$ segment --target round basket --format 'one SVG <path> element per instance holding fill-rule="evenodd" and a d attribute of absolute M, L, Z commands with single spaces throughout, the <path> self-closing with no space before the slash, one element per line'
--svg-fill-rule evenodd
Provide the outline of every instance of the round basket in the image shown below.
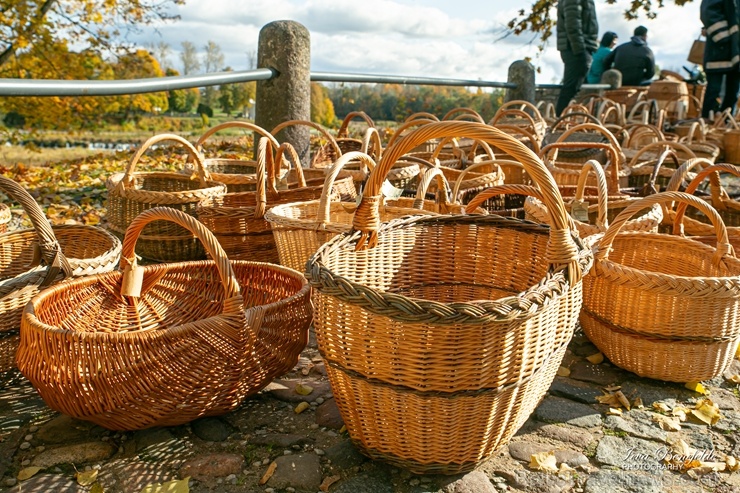
<path fill-rule="evenodd" d="M 555 184 L 541 162 L 528 148 L 494 128 L 480 123 L 451 121 L 425 124 L 388 149 L 371 175 L 353 221 L 355 231 L 330 240 L 310 258 L 305 268 L 315 293 L 314 328 L 337 404 L 350 435 L 364 453 L 420 473 L 456 473 L 469 470 L 491 454 L 518 430 L 548 389 L 563 355 L 562 349 L 571 338 L 580 306 L 581 275 L 588 270 L 591 253 L 569 231 L 567 217 Z M 492 215 L 447 215 L 401 218 L 382 225 L 379 218 L 380 188 L 391 165 L 410 149 L 430 139 L 455 136 L 477 139 L 502 148 L 519 159 L 539 186 L 553 215 L 551 228 L 526 221 Z"/>
<path fill-rule="evenodd" d="M 173 134 L 161 134 L 149 138 L 136 152 L 128 164 L 124 173 L 114 174 L 105 181 L 108 192 L 107 205 L 107 227 L 115 235 L 122 239 L 130 222 L 143 211 L 158 206 L 172 207 L 194 216 L 197 204 L 203 200 L 226 194 L 226 185 L 209 179 L 200 155 L 193 145 L 181 137 Z M 137 254 L 147 259 L 155 261 L 176 261 L 202 259 L 206 257 L 202 244 L 190 231 L 174 223 L 163 221 L 150 223 L 143 232 L 137 244 Z M 145 151 L 154 145 L 166 141 L 174 141 L 184 146 L 196 164 L 197 179 L 179 173 L 158 171 L 150 172 L 136 172 L 136 166 Z"/>
<path fill-rule="evenodd" d="M 0 235 L 0 331 L 3 335 L 0 345 L 0 372 L 14 368 L 15 351 L 19 341 L 18 332 L 24 307 L 36 293 L 67 278 L 96 274 L 113 270 L 118 263 L 121 252 L 121 243 L 117 238 L 106 231 L 97 227 L 84 225 L 61 225 L 52 227 L 33 197 L 20 185 L 9 179 L 0 176 L 0 188 L 10 199 L 19 203 L 30 219 L 34 228 L 12 231 Z"/>
<path fill-rule="evenodd" d="M 358 152 L 350 152 L 340 157 L 328 171 L 320 199 L 282 204 L 271 208 L 265 214 L 265 220 L 270 224 L 281 264 L 298 270 L 303 271 L 309 257 L 317 251 L 319 247 L 340 233 L 346 233 L 351 230 L 354 213 L 357 206 L 356 202 L 344 202 L 333 200 L 330 192 L 335 178 L 346 164 L 362 161 L 364 166 L 370 169 L 374 168 L 375 162 L 369 155 Z M 381 207 L 380 218 L 382 222 L 409 215 L 428 215 L 434 213 L 410 207 L 400 207 L 386 204 Z"/>
<path fill-rule="evenodd" d="M 633 157 L 629 164 L 630 174 L 628 178 L 629 187 L 640 188 L 653 179 L 657 191 L 665 190 L 674 173 L 685 160 L 692 159 L 697 157 L 691 149 L 683 144 L 676 142 L 661 141 L 648 144 L 641 148 Z M 671 162 L 674 167 L 667 166 L 666 162 Z"/>
<path fill-rule="evenodd" d="M 584 281 L 582 325 L 586 334 L 605 356 L 618 366 L 643 376 L 668 381 L 700 381 L 712 378 L 722 373 L 731 360 L 726 354 L 739 341 L 740 329 L 736 321 L 740 307 L 740 261 L 733 256 L 725 228 L 719 215 L 704 201 L 682 192 L 663 192 L 633 202 L 615 220 L 603 236 L 594 242 L 595 268 Z M 687 238 L 648 232 L 620 232 L 626 221 L 642 208 L 675 201 L 697 207 L 713 221 L 717 239 L 717 249 Z M 646 356 L 650 350 L 651 363 L 633 366 L 635 352 Z M 647 342 L 643 348 L 640 343 L 643 338 Z"/>
<path fill-rule="evenodd" d="M 290 269 L 262 263 L 230 261 L 205 227 L 186 213 L 167 208 L 151 208 L 132 221 L 124 240 L 121 271 L 85 277 L 51 287 L 34 298 L 23 314 L 18 366 L 53 410 L 115 430 L 132 430 L 158 426 L 175 426 L 202 416 L 222 414 L 238 407 L 245 397 L 262 389 L 273 377 L 292 368 L 307 341 L 307 332 L 312 316 L 309 287 L 303 275 Z M 146 224 L 156 220 L 174 221 L 200 238 L 213 260 L 136 266 L 134 246 Z"/>

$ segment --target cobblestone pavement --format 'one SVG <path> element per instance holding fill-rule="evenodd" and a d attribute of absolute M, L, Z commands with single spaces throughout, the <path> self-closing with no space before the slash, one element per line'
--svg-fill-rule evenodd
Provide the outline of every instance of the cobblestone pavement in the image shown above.
<path fill-rule="evenodd" d="M 738 359 L 724 375 L 704 384 L 711 394 L 703 395 L 680 385 L 640 378 L 605 362 L 593 365 L 587 358 L 598 351 L 583 335 L 576 335 L 563 362 L 562 376 L 558 376 L 537 409 L 512 440 L 471 473 L 456 476 L 418 475 L 363 457 L 349 441 L 333 399 L 324 368 L 313 338 L 294 370 L 226 416 L 203 418 L 187 425 L 123 433 L 114 432 L 51 412 L 24 378 L 16 372 L 5 374 L 0 385 L 0 492 L 78 492 L 139 493 L 151 484 L 165 486 L 148 492 L 255 492 L 408 493 L 564 492 L 740 492 L 740 472 L 732 472 L 732 457 L 740 458 L 740 392 L 731 378 L 740 373 Z M 712 427 L 702 421 L 702 409 L 718 410 L 720 418 Z M 620 406 L 620 396 L 629 402 L 631 409 Z"/>

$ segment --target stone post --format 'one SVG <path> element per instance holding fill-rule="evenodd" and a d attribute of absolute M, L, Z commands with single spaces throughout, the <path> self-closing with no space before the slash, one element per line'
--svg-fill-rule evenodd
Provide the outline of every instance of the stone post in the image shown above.
<path fill-rule="evenodd" d="M 622 83 L 622 76 L 621 72 L 615 69 L 610 69 L 603 72 L 601 79 L 601 83 L 607 84 L 611 85 L 611 88 L 614 89 L 621 87 Z"/>
<path fill-rule="evenodd" d="M 310 33 L 304 26 L 294 21 L 282 20 L 266 24 L 260 31 L 258 45 L 258 68 L 271 68 L 277 71 L 278 75 L 270 80 L 257 81 L 255 112 L 255 123 L 269 131 L 282 122 L 290 120 L 310 120 Z M 309 143 L 310 139 L 309 128 L 304 125 L 294 125 L 285 129 L 275 136 L 279 142 L 288 142 L 294 146 L 304 166 L 309 165 Z"/>
<path fill-rule="evenodd" d="M 518 60 L 511 64 L 508 71 L 508 78 L 507 82 L 518 85 L 513 89 L 507 89 L 505 97 L 506 102 L 514 100 L 523 100 L 535 104 L 535 70 L 533 65 L 527 61 L 523 60 Z"/>

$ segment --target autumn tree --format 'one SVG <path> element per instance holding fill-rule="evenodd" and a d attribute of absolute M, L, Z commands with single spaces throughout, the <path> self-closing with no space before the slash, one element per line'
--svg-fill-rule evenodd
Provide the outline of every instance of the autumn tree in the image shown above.
<path fill-rule="evenodd" d="M 64 42 L 80 47 L 80 51 L 90 49 L 99 52 L 118 53 L 123 49 L 130 48 L 125 41 L 124 31 L 135 31 L 143 26 L 156 22 L 173 20 L 178 18 L 170 13 L 170 7 L 184 3 L 184 0 L 5 0 L 0 3 L 0 68 L 24 53 L 36 53 L 40 61 L 48 47 Z M 46 73 L 42 63 L 37 69 Z M 46 59 L 46 63 L 53 63 L 52 59 Z"/>
<path fill-rule="evenodd" d="M 156 59 L 146 50 L 140 49 L 134 53 L 122 56 L 114 66 L 115 79 L 137 79 L 159 77 L 163 77 L 164 73 Z M 168 109 L 168 103 L 167 94 L 163 92 L 125 95 L 118 97 L 119 103 L 119 112 L 124 114 L 127 119 L 142 113 L 163 112 Z"/>
<path fill-rule="evenodd" d="M 334 106 L 324 86 L 318 83 L 311 83 L 311 104 L 310 117 L 313 122 L 326 126 L 331 126 L 335 123 L 336 117 L 334 110 Z"/>
<path fill-rule="evenodd" d="M 197 88 L 190 88 L 188 89 L 181 89 L 168 91 L 167 96 L 169 110 L 178 113 L 190 113 L 195 109 L 199 101 L 200 95 Z M 165 75 L 169 77 L 180 75 L 178 71 L 169 67 L 165 72 Z"/>
<path fill-rule="evenodd" d="M 543 44 L 552 35 L 556 20 L 553 16 L 559 0 L 532 0 L 531 8 L 519 10 L 518 15 L 508 23 L 509 30 L 517 35 L 526 32 L 538 33 L 541 41 L 540 48 L 544 48 Z M 640 14 L 644 14 L 647 18 L 652 19 L 658 16 L 656 9 L 664 7 L 664 0 L 657 0 L 657 5 L 651 0 L 629 0 L 629 7 L 625 8 L 624 15 L 627 20 L 637 19 Z M 678 6 L 683 6 L 693 0 L 672 0 Z M 609 4 L 618 4 L 620 0 L 604 0 Z"/>
<path fill-rule="evenodd" d="M 223 70 L 224 62 L 224 56 L 219 45 L 213 41 L 209 40 L 204 47 L 203 66 L 206 73 L 211 73 Z M 213 86 L 208 86 L 204 88 L 203 97 L 203 102 L 212 108 L 218 100 L 218 90 Z"/>
<path fill-rule="evenodd" d="M 256 86 L 256 82 L 248 82 L 246 83 L 236 83 L 221 85 L 218 89 L 218 101 L 223 111 L 229 116 L 233 111 L 247 107 L 249 104 L 249 100 L 255 98 Z M 224 71 L 229 72 L 233 70 L 228 66 Z"/>

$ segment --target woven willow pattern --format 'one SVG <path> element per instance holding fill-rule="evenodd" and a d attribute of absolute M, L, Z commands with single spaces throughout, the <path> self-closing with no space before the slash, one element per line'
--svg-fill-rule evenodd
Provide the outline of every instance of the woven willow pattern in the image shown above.
<path fill-rule="evenodd" d="M 670 381 L 701 381 L 721 374 L 729 360 L 725 355 L 740 339 L 740 323 L 738 317 L 740 304 L 740 261 L 734 257 L 725 228 L 718 214 L 702 200 L 681 192 L 663 192 L 634 202 L 622 212 L 595 246 L 596 261 L 593 273 L 584 280 L 584 315 L 582 325 L 587 335 L 613 363 L 643 376 Z M 688 204 L 699 208 L 712 220 L 717 238 L 717 249 L 686 238 L 647 232 L 619 232 L 634 212 L 654 204 L 665 204 L 673 201 Z M 637 349 L 642 338 L 652 354 L 653 362 L 634 366 L 635 356 L 626 356 Z M 696 354 L 686 357 L 687 346 Z"/>
<path fill-rule="evenodd" d="M 153 208 L 132 221 L 123 244 L 123 264 L 128 267 L 122 271 L 90 276 L 52 287 L 36 296 L 24 313 L 17 364 L 50 407 L 58 411 L 111 429 L 128 430 L 181 424 L 201 416 L 221 414 L 237 407 L 244 397 L 260 390 L 274 377 L 293 367 L 307 340 L 307 330 L 312 316 L 309 285 L 300 273 L 278 266 L 249 262 L 229 261 L 213 236 L 191 216 L 169 208 Z M 139 233 L 153 220 L 175 221 L 202 240 L 213 261 L 197 261 L 136 267 L 133 253 Z M 126 290 L 130 273 L 138 268 L 144 270 L 140 294 Z"/>
<path fill-rule="evenodd" d="M 548 387 L 572 333 L 581 304 L 581 275 L 590 268 L 591 254 L 569 233 L 567 216 L 554 182 L 536 156 L 518 141 L 485 124 L 455 121 L 424 124 L 390 147 L 371 174 L 354 219 L 355 232 L 336 237 L 309 259 L 306 268 L 311 284 L 316 288 L 314 324 L 320 351 L 327 362 L 335 398 L 351 436 L 368 455 L 384 459 L 417 472 L 455 473 L 471 469 L 511 436 L 531 412 Z M 469 137 L 503 148 L 519 159 L 538 185 L 552 213 L 553 228 L 494 215 L 410 217 L 381 223 L 379 216 L 379 190 L 388 168 L 408 150 L 431 138 Z"/>

